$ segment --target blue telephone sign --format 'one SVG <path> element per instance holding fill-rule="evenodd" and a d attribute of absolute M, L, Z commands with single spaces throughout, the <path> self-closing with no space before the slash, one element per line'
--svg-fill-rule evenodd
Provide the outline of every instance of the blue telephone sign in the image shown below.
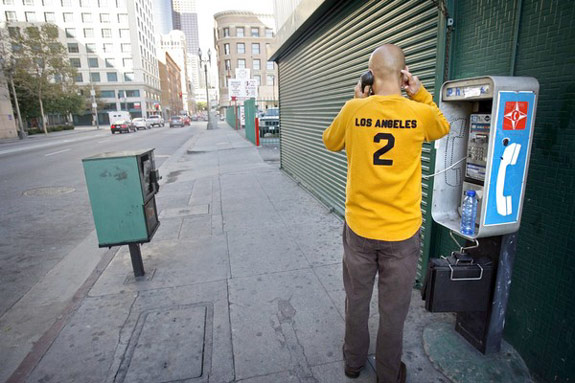
<path fill-rule="evenodd" d="M 484 226 L 505 224 L 518 222 L 525 184 L 527 164 L 533 125 L 533 116 L 535 101 L 535 92 L 520 92 L 500 91 L 497 111 L 497 120 L 494 127 L 494 133 L 492 159 L 493 157 L 486 199 Z"/>

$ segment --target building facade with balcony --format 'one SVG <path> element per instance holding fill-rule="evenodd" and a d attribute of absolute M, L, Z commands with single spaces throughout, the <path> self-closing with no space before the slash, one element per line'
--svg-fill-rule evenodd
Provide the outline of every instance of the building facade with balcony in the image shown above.
<path fill-rule="evenodd" d="M 214 33 L 218 74 L 220 107 L 230 106 L 229 79 L 236 78 L 236 68 L 245 68 L 250 69 L 250 77 L 256 80 L 258 87 L 258 100 L 267 100 L 258 102 L 258 106 L 262 110 L 269 106 L 276 105 L 278 96 L 277 67 L 273 61 L 268 61 L 268 55 L 267 51 L 275 36 L 275 25 L 273 16 L 245 11 L 224 11 L 214 15 L 215 22 Z"/>
<path fill-rule="evenodd" d="M 103 107 L 99 111 L 100 123 L 107 123 L 107 111 L 120 110 L 128 110 L 133 117 L 147 116 L 155 113 L 154 107 L 160 100 L 160 80 L 155 48 L 155 39 L 151 0 L 4 0 L 0 5 L 0 26 L 22 26 L 30 24 L 51 23 L 59 27 L 59 40 L 67 49 L 70 62 L 78 71 L 76 83 L 81 86 L 93 86 L 98 89 L 98 96 Z M 91 123 L 91 110 L 83 116 L 75 116 L 75 124 Z"/>

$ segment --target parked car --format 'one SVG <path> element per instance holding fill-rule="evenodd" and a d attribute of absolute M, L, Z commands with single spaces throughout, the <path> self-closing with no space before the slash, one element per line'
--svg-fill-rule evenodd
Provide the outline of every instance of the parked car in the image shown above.
<path fill-rule="evenodd" d="M 150 125 L 150 126 L 155 127 L 153 126 L 159 127 L 163 127 L 165 122 L 163 118 L 159 115 L 150 115 L 147 120 Z"/>
<path fill-rule="evenodd" d="M 136 127 L 132 124 L 130 120 L 118 120 L 111 125 L 111 130 L 112 134 L 116 133 L 117 132 L 122 133 L 127 132 L 127 133 L 136 131 Z"/>
<path fill-rule="evenodd" d="M 146 119 L 142 118 L 134 118 L 132 121 L 133 126 L 139 130 L 142 129 L 151 129 L 151 125 L 148 123 Z"/>
<path fill-rule="evenodd" d="M 269 108 L 265 111 L 264 115 L 259 118 L 259 123 L 260 137 L 271 136 L 275 137 L 279 137 L 280 129 L 279 108 Z"/>
<path fill-rule="evenodd" d="M 182 117 L 180 116 L 172 116 L 170 119 L 169 124 L 170 128 L 175 127 L 184 127 L 184 121 Z"/>
<path fill-rule="evenodd" d="M 191 122 L 189 121 L 191 121 L 189 117 L 187 116 L 181 116 L 182 119 L 184 123 L 184 125 L 190 125 Z"/>
<path fill-rule="evenodd" d="M 191 117 L 191 121 L 198 121 L 198 116 L 197 114 L 193 114 Z"/>

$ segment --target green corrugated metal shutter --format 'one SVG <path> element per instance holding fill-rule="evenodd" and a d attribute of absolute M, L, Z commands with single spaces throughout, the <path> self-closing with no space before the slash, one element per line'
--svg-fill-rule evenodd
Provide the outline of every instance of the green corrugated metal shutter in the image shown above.
<path fill-rule="evenodd" d="M 279 71 L 281 127 L 281 167 L 340 214 L 344 212 L 346 175 L 346 159 L 343 153 L 330 153 L 324 148 L 321 137 L 346 100 L 353 97 L 353 89 L 361 73 L 366 70 L 369 56 L 374 49 L 384 43 L 395 43 L 404 49 L 410 70 L 420 77 L 429 91 L 433 93 L 436 73 L 436 53 L 438 37 L 438 11 L 432 1 L 346 1 L 336 3 L 324 17 L 278 57 Z M 424 220 L 431 221 L 427 209 L 431 193 L 430 182 L 424 180 L 422 208 L 424 212 Z M 424 175 L 433 170 L 431 159 L 432 149 L 426 143 L 422 162 Z M 424 232 L 424 244 L 423 253 L 427 253 L 428 239 Z M 427 256 L 420 263 L 419 278 Z"/>

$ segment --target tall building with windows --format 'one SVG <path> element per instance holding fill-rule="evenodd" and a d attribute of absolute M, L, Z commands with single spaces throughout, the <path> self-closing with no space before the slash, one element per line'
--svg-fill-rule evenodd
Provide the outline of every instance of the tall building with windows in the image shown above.
<path fill-rule="evenodd" d="M 184 33 L 186 39 L 188 57 L 187 60 L 187 65 L 188 74 L 191 80 L 193 89 L 195 91 L 203 87 L 203 80 L 201 74 L 198 56 L 199 43 L 198 18 L 196 0 L 172 0 L 172 17 L 173 29 L 180 30 Z"/>
<path fill-rule="evenodd" d="M 159 34 L 166 34 L 173 30 L 172 13 L 172 0 L 152 0 L 152 7 L 153 17 L 155 28 L 155 32 Z"/>
<path fill-rule="evenodd" d="M 180 79 L 181 83 L 180 85 L 182 94 L 183 109 L 191 113 L 194 109 L 194 102 L 193 91 L 191 81 L 187 70 L 188 64 L 188 59 L 186 38 L 183 32 L 179 30 L 173 30 L 169 33 L 160 35 L 159 40 L 159 48 L 158 57 L 164 57 L 167 52 L 180 69 L 181 73 Z"/>
<path fill-rule="evenodd" d="M 250 68 L 250 76 L 258 83 L 258 100 L 267 100 L 267 102 L 260 102 L 260 108 L 277 104 L 278 93 L 277 74 L 276 64 L 268 59 L 267 49 L 274 39 L 275 33 L 275 25 L 273 15 L 259 14 L 246 11 L 226 11 L 214 14 L 215 24 L 215 42 L 218 72 L 220 107 L 230 106 L 230 100 L 228 82 L 230 78 L 235 78 L 236 68 Z"/>
<path fill-rule="evenodd" d="M 78 85 L 92 85 L 99 90 L 99 96 L 104 106 L 100 114 L 100 122 L 107 123 L 107 111 L 120 110 L 128 110 L 133 117 L 146 116 L 155 113 L 155 106 L 160 100 L 160 83 L 155 48 L 154 24 L 152 20 L 152 0 L 3 0 L 0 6 L 0 26 L 23 26 L 33 23 L 52 23 L 59 27 L 59 40 L 67 48 L 70 62 L 79 71 L 76 80 Z M 75 117 L 77 124 L 90 123 L 91 115 Z"/>

